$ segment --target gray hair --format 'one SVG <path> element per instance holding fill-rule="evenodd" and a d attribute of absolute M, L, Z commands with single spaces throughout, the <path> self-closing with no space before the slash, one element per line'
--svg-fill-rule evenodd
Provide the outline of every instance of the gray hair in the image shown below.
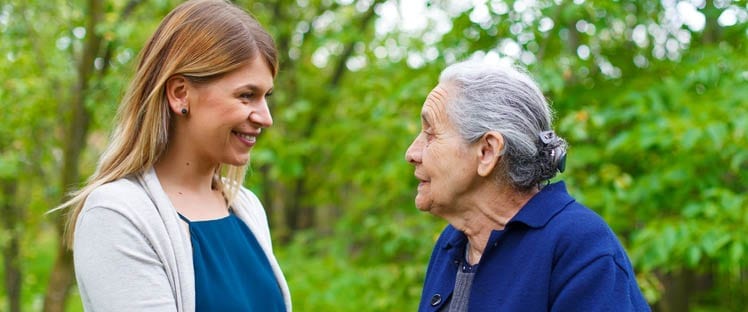
<path fill-rule="evenodd" d="M 447 106 L 447 113 L 465 141 L 476 142 L 488 131 L 500 132 L 504 139 L 504 148 L 497 172 L 498 177 L 506 180 L 519 190 L 528 190 L 554 177 L 558 171 L 563 171 L 567 145 L 565 140 L 555 135 L 552 130 L 552 110 L 536 83 L 523 68 L 511 65 L 490 64 L 480 61 L 471 60 L 450 65 L 440 75 L 439 82 L 450 87 L 453 92 Z"/>

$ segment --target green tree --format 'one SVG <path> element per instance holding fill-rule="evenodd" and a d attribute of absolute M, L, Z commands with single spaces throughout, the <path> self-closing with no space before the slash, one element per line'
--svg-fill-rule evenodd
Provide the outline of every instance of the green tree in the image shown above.
<path fill-rule="evenodd" d="M 270 105 L 276 123 L 262 135 L 252 154 L 252 168 L 246 184 L 258 193 L 268 210 L 279 258 L 290 284 L 297 311 L 414 311 L 432 244 L 445 223 L 412 207 L 416 181 L 402 154 L 418 130 L 420 105 L 446 65 L 475 55 L 524 63 L 538 80 L 557 111 L 556 130 L 572 144 L 565 179 L 578 199 L 600 213 L 612 226 L 628 250 L 649 303 L 660 311 L 737 310 L 746 305 L 746 191 L 748 179 L 740 173 L 748 167 L 746 73 L 747 9 L 745 1 L 491 1 L 277 0 L 235 2 L 249 9 L 273 35 L 281 52 L 281 68 Z M 15 1 L 0 4 L 0 100 L 8 112 L 0 115 L 0 177 L 4 292 L 0 293 L 9 310 L 63 310 L 73 281 L 69 255 L 59 242 L 61 214 L 42 215 L 91 172 L 111 130 L 111 120 L 140 48 L 164 15 L 180 1 L 159 0 Z M 80 309 L 74 299 L 69 306 Z"/>

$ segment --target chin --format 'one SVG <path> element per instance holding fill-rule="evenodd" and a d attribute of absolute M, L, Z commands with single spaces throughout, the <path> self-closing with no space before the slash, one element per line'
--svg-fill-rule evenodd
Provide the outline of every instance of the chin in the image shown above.
<path fill-rule="evenodd" d="M 242 159 L 234 159 L 223 163 L 225 163 L 225 164 L 239 167 L 240 166 L 244 166 L 249 164 L 249 157 Z"/>
<path fill-rule="evenodd" d="M 418 198 L 416 198 L 415 205 L 418 210 L 424 212 L 429 212 L 431 207 L 432 206 L 428 203 L 419 201 Z"/>

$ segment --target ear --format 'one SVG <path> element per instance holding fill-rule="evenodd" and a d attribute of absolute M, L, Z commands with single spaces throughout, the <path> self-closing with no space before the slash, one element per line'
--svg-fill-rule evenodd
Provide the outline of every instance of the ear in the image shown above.
<path fill-rule="evenodd" d="M 483 135 L 476 144 L 478 144 L 479 162 L 477 170 L 479 175 L 483 177 L 489 176 L 497 166 L 498 162 L 504 151 L 504 140 L 502 135 L 499 132 L 491 131 Z"/>
<path fill-rule="evenodd" d="M 187 98 L 189 83 L 185 77 L 181 75 L 175 75 L 166 80 L 166 93 L 167 99 L 169 103 L 170 109 L 176 114 L 181 114 L 183 108 L 189 110 L 189 104 Z"/>

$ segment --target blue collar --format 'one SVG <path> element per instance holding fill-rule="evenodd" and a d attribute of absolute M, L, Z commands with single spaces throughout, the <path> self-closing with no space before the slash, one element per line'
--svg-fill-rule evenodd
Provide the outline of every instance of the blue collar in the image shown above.
<path fill-rule="evenodd" d="M 532 197 L 508 223 L 507 227 L 513 224 L 520 223 L 524 224 L 532 228 L 540 228 L 545 226 L 550 220 L 554 216 L 570 203 L 575 201 L 568 193 L 563 180 L 555 183 L 547 185 L 538 193 Z"/>
<path fill-rule="evenodd" d="M 575 200 L 569 195 L 563 181 L 560 181 L 546 186 L 538 193 L 533 196 L 506 225 L 505 230 L 522 224 L 531 228 L 543 228 L 550 220 L 554 216 Z M 448 249 L 457 246 L 461 246 L 465 244 L 467 239 L 463 232 L 457 230 L 450 225 L 449 227 L 453 232 L 445 242 L 441 248 Z M 493 230 L 489 239 L 488 244 L 494 243 L 505 231 L 503 230 Z"/>

